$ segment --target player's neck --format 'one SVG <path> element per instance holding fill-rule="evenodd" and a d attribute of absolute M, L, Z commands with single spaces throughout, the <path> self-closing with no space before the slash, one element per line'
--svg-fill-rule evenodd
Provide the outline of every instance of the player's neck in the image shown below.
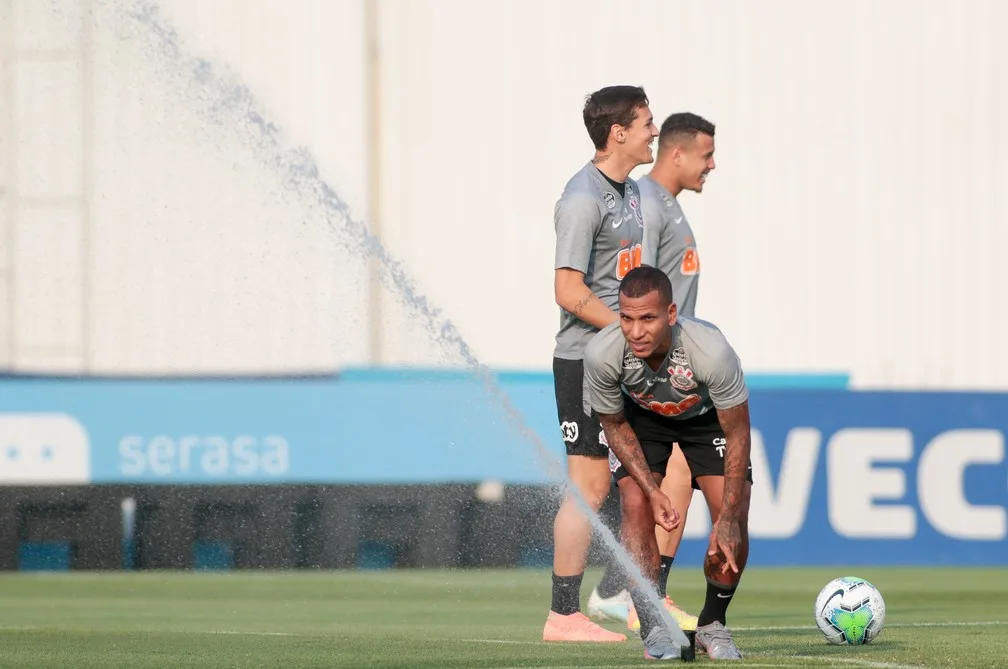
<path fill-rule="evenodd" d="M 674 172 L 669 165 L 657 161 L 649 174 L 652 180 L 661 186 L 670 193 L 673 197 L 677 197 L 684 189 L 680 183 Z"/>
<path fill-rule="evenodd" d="M 637 163 L 614 152 L 597 151 L 591 162 L 606 176 L 612 180 L 619 183 L 625 183 L 628 178 L 630 173 L 637 165 Z"/>
<path fill-rule="evenodd" d="M 656 372 L 662 367 L 671 347 L 671 342 L 668 346 L 660 347 L 654 351 L 654 353 L 645 360 L 645 362 L 653 372 Z"/>

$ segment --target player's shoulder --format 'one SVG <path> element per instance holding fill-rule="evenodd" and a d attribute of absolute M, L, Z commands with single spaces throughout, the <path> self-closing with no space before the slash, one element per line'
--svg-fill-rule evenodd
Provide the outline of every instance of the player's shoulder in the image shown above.
<path fill-rule="evenodd" d="M 638 181 L 642 202 L 646 205 L 653 206 L 664 218 L 671 208 L 678 210 L 678 204 L 675 198 L 663 187 L 652 179 L 650 175 L 646 175 Z"/>
<path fill-rule="evenodd" d="M 718 356 L 732 349 L 727 337 L 717 325 L 709 321 L 695 317 L 679 316 L 677 322 L 681 335 L 682 342 L 687 349 L 703 355 Z"/>
<path fill-rule="evenodd" d="M 625 339 L 618 321 L 603 328 L 591 338 L 586 347 L 584 354 L 585 364 L 589 365 L 610 364 L 621 359 L 625 348 Z"/>
<path fill-rule="evenodd" d="M 598 176 L 596 175 L 597 171 L 590 162 L 570 178 L 565 185 L 560 197 L 560 202 L 583 201 L 591 201 L 597 204 L 602 198 L 603 190 Z"/>

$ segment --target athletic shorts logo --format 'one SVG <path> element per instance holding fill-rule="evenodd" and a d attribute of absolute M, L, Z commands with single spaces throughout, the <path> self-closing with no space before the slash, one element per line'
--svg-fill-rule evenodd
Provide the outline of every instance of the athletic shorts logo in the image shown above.
<path fill-rule="evenodd" d="M 635 356 L 632 352 L 627 351 L 623 359 L 622 365 L 625 370 L 634 370 L 641 369 L 644 364 L 642 360 Z"/>
<path fill-rule="evenodd" d="M 670 384 L 677 389 L 684 391 L 688 391 L 697 387 L 697 383 L 694 377 L 693 371 L 687 367 L 680 365 L 669 366 L 668 370 L 670 377 Z"/>
<path fill-rule="evenodd" d="M 608 447 L 608 444 L 604 429 L 599 431 L 598 440 L 599 444 Z"/>
<path fill-rule="evenodd" d="M 723 437 L 713 438 L 713 444 L 715 449 L 718 453 L 723 459 L 726 448 L 727 440 Z"/>
<path fill-rule="evenodd" d="M 615 198 L 613 194 L 608 192 L 606 192 L 602 195 L 608 209 L 613 209 L 615 205 Z"/>
<path fill-rule="evenodd" d="M 621 463 L 615 454 L 611 449 L 608 457 L 609 466 L 611 473 L 615 473 L 621 466 Z"/>
<path fill-rule="evenodd" d="M 670 359 L 673 365 L 681 365 L 685 366 L 689 364 L 689 362 L 684 348 L 678 347 L 671 352 Z"/>
<path fill-rule="evenodd" d="M 578 423 L 573 421 L 564 421 L 560 424 L 563 441 L 567 443 L 575 443 L 578 441 L 579 431 Z"/>

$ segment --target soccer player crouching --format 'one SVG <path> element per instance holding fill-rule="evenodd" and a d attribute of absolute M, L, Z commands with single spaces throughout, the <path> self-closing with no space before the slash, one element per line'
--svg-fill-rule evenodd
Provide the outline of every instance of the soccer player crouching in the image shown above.
<path fill-rule="evenodd" d="M 708 504 L 713 526 L 704 565 L 707 588 L 705 604 L 699 615 L 696 633 L 697 648 L 716 660 L 743 659 L 726 625 L 726 611 L 738 584 L 748 556 L 748 514 L 752 477 L 749 459 L 751 439 L 747 389 L 739 357 L 717 327 L 703 320 L 678 317 L 668 276 L 659 269 L 643 265 L 630 271 L 621 282 L 619 294 L 619 321 L 601 330 L 585 349 L 584 370 L 589 400 L 603 427 L 609 446 L 621 463 L 615 473 L 621 494 L 622 542 L 651 584 L 657 580 L 660 562 L 655 532 L 656 521 L 668 531 L 678 517 L 660 486 L 674 444 L 678 443 Z M 662 625 L 660 615 L 638 586 L 630 592 L 639 617 L 646 658 L 663 659 L 677 658 L 680 651 Z"/>

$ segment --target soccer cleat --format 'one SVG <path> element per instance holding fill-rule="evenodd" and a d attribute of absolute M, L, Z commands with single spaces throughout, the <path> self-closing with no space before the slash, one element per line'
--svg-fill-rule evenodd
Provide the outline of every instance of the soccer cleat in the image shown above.
<path fill-rule="evenodd" d="M 649 660 L 672 661 L 679 661 L 683 659 L 683 648 L 673 640 L 668 631 L 662 626 L 656 626 L 651 631 L 643 641 L 644 645 L 644 659 Z"/>
<path fill-rule="evenodd" d="M 664 599 L 664 604 L 666 609 L 682 630 L 687 631 L 691 631 L 696 629 L 697 621 L 697 617 L 688 613 L 676 605 L 667 594 Z M 629 630 L 638 633 L 640 629 L 640 624 L 638 616 L 635 609 L 631 603 L 627 619 L 627 626 Z"/>
<path fill-rule="evenodd" d="M 588 616 L 597 621 L 612 620 L 622 622 L 628 621 L 628 612 L 632 607 L 632 600 L 629 592 L 625 589 L 612 597 L 604 598 L 600 596 L 596 587 L 592 590 L 587 606 Z"/>
<path fill-rule="evenodd" d="M 716 621 L 696 629 L 696 646 L 700 652 L 706 651 L 709 657 L 714 660 L 742 660 L 743 656 L 734 643 L 731 632 L 720 622 Z"/>
<path fill-rule="evenodd" d="M 593 622 L 581 612 L 568 615 L 563 615 L 550 611 L 543 630 L 543 641 L 554 642 L 589 642 L 604 643 L 621 642 L 627 640 L 625 635 L 609 631 Z"/>

